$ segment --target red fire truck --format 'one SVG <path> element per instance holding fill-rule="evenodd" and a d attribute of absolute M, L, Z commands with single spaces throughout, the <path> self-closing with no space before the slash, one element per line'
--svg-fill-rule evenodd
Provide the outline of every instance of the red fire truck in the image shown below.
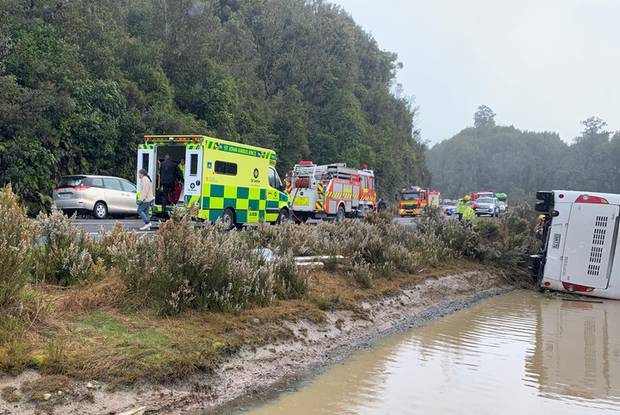
<path fill-rule="evenodd" d="M 420 216 L 427 211 L 429 207 L 439 207 L 440 192 L 423 189 L 418 186 L 412 186 L 411 188 L 403 189 L 401 190 L 399 198 L 399 214 L 401 217 L 410 216 Z"/>
<path fill-rule="evenodd" d="M 369 212 L 374 210 L 376 206 L 376 186 L 374 172 L 366 168 L 358 169 L 348 167 L 343 163 L 324 165 L 317 165 L 310 161 L 300 161 L 289 175 L 287 189 L 290 195 L 291 207 L 294 219 L 299 222 L 304 222 L 309 219 L 334 219 L 340 221 L 347 217 L 363 217 Z"/>

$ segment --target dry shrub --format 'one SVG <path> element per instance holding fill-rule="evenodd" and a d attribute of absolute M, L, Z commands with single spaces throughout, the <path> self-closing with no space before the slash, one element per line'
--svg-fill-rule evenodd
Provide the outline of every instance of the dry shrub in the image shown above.
<path fill-rule="evenodd" d="M 37 219 L 40 229 L 39 241 L 40 245 L 34 249 L 32 257 L 32 273 L 36 281 L 67 286 L 86 279 L 90 276 L 93 260 L 89 250 L 90 244 L 90 238 L 83 229 L 72 225 L 69 219 L 57 210 L 49 214 L 40 214 Z"/>
<path fill-rule="evenodd" d="M 224 232 L 217 226 L 207 226 L 201 229 L 195 228 L 187 218 L 177 218 L 164 224 L 153 237 L 122 238 L 114 245 L 109 246 L 108 250 L 111 261 L 126 285 L 131 302 L 137 305 L 152 305 L 162 314 L 174 314 L 190 308 L 199 308 L 235 312 L 250 304 L 266 305 L 270 303 L 276 295 L 282 298 L 298 297 L 306 291 L 304 278 L 298 273 L 293 260 L 286 256 L 267 261 L 252 250 L 245 237 L 236 232 Z"/>
<path fill-rule="evenodd" d="M 17 301 L 18 295 L 29 280 L 29 257 L 36 235 L 36 225 L 27 218 L 25 208 L 13 192 L 11 186 L 7 185 L 0 192 L 0 263 L 2 267 L 0 274 L 0 313 L 11 313 L 14 307 L 20 307 Z"/>

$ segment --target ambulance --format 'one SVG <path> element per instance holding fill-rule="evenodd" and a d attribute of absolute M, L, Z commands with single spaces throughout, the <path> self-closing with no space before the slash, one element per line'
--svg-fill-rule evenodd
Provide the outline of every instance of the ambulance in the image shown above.
<path fill-rule="evenodd" d="M 617 243 L 620 220 L 620 195 L 614 194 L 556 190 L 538 192 L 536 196 L 539 201 L 536 205 L 536 210 L 544 214 L 539 233 L 543 245 L 539 253 L 531 257 L 530 268 L 534 280 L 541 288 L 612 299 L 620 299 L 620 248 Z"/>
<path fill-rule="evenodd" d="M 160 191 L 158 166 L 168 155 L 173 162 L 181 164 L 184 159 L 183 182 L 179 191 L 178 200 L 170 201 L 174 204 L 166 208 L 168 213 L 178 205 L 194 209 L 196 219 L 211 222 L 221 221 L 229 228 L 262 222 L 279 223 L 288 221 L 290 216 L 288 196 L 275 168 L 276 162 L 276 153 L 271 150 L 210 137 L 202 135 L 146 135 L 144 144 L 139 146 L 137 158 L 137 171 L 145 169 L 154 182 L 156 198 L 153 213 L 158 216 L 163 216 L 161 201 L 164 196 Z"/>

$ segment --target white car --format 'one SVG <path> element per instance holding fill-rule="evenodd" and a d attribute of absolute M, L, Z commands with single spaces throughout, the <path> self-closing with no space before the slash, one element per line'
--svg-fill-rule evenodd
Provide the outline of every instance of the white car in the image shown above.
<path fill-rule="evenodd" d="M 499 216 L 500 211 L 499 202 L 496 198 L 477 198 L 472 204 L 473 209 L 474 209 L 477 216 L 487 215 L 490 216 L 495 216 L 495 217 Z"/>
<path fill-rule="evenodd" d="M 105 219 L 109 214 L 122 215 L 136 214 L 137 209 L 136 186 L 132 183 L 125 179 L 109 176 L 75 175 L 73 176 L 64 176 L 53 190 L 53 197 L 56 207 L 66 213 L 83 212 L 91 213 L 96 219 Z"/>

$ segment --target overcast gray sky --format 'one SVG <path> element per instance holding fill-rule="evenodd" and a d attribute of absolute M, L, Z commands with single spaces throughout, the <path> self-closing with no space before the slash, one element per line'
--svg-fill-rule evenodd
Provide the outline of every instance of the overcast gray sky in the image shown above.
<path fill-rule="evenodd" d="M 496 122 L 534 131 L 557 131 L 565 141 L 571 142 L 581 131 L 580 121 L 594 114 L 606 120 L 612 130 L 620 129 L 620 23 L 620 0 L 332 0 L 345 8 L 364 29 L 372 34 L 382 49 L 396 52 L 404 66 L 398 77 L 406 95 L 414 97 L 421 110 L 418 120 L 424 139 L 434 143 L 450 137 L 466 126 L 473 124 L 472 115 L 479 104 L 489 105 L 497 114 Z"/>

